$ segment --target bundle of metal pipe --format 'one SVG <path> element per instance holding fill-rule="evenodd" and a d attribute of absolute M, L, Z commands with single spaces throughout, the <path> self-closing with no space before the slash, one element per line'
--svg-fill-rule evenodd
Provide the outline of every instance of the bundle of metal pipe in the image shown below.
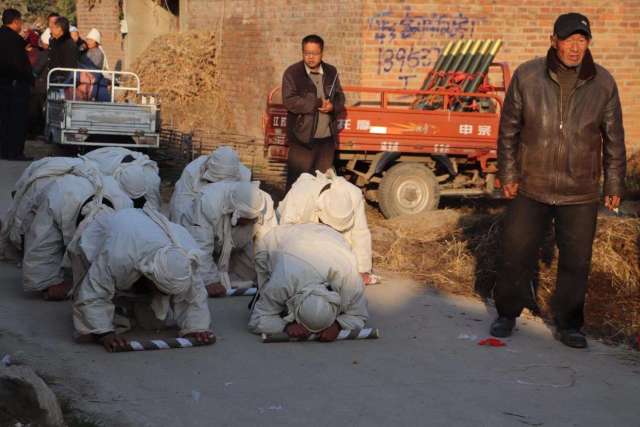
<path fill-rule="evenodd" d="M 441 55 L 439 55 L 433 68 L 428 74 L 421 87 L 421 90 L 428 90 L 436 79 L 437 78 L 437 74 L 441 69 L 443 65 L 445 59 L 449 54 L 454 43 L 454 42 L 450 41 L 446 46 L 444 50 Z"/>
<path fill-rule="evenodd" d="M 490 66 L 502 45 L 502 40 L 459 40 L 455 42 L 449 42 L 436 62 L 435 66 L 424 81 L 421 90 L 451 89 L 452 86 L 457 86 L 460 92 L 475 92 L 483 81 Z M 441 95 L 420 96 L 414 104 L 414 108 L 421 109 L 433 109 L 440 108 L 443 101 Z M 461 102 L 455 102 L 451 108 L 456 110 L 464 108 Z"/>
<path fill-rule="evenodd" d="M 500 40 L 493 41 L 489 40 L 485 52 L 479 57 L 477 62 L 461 86 L 462 92 L 471 93 L 476 92 L 486 77 L 490 66 L 502 45 L 504 41 Z M 455 111 L 463 111 L 466 109 L 474 109 L 476 104 L 476 99 L 472 97 L 464 97 L 451 104 L 451 109 Z"/>
<path fill-rule="evenodd" d="M 475 77 L 466 81 L 462 88 L 464 92 L 475 92 L 484 78 L 490 66 L 502 45 L 502 40 L 497 40 L 494 42 L 489 44 L 488 48 L 488 52 L 483 55 L 477 69 L 470 72 L 475 76 Z"/>

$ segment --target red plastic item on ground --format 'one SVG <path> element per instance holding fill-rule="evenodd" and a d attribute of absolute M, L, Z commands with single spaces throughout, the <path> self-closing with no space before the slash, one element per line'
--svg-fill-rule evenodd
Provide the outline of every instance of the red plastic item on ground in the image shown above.
<path fill-rule="evenodd" d="M 493 347 L 502 347 L 506 346 L 506 343 L 499 339 L 495 338 L 488 338 L 482 340 L 478 342 L 478 345 L 482 345 L 483 346 L 487 345 Z"/>

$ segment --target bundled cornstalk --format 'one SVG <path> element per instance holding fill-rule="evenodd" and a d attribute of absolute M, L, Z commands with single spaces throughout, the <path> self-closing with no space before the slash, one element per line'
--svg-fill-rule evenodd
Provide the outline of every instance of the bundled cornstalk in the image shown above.
<path fill-rule="evenodd" d="M 132 67 L 140 77 L 143 92 L 159 94 L 161 103 L 163 123 L 184 132 L 188 132 L 195 128 L 221 128 L 233 130 L 229 106 L 218 84 L 216 56 L 217 43 L 215 34 L 210 32 L 190 31 L 164 35 L 154 39 Z"/>

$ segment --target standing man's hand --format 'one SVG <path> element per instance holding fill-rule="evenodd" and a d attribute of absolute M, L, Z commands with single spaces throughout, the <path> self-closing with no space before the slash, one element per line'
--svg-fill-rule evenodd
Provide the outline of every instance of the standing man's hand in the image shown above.
<path fill-rule="evenodd" d="M 517 183 L 509 183 L 502 186 L 504 196 L 508 199 L 513 199 L 517 196 L 519 184 Z"/>
<path fill-rule="evenodd" d="M 330 100 L 326 99 L 325 98 L 322 105 L 318 110 L 323 113 L 330 113 L 332 110 L 333 112 L 333 105 Z"/>
<path fill-rule="evenodd" d="M 605 207 L 611 211 L 613 211 L 619 208 L 621 202 L 621 198 L 620 196 L 612 195 L 606 195 L 604 199 L 604 201 Z"/>
<path fill-rule="evenodd" d="M 289 324 L 285 327 L 285 331 L 289 337 L 296 338 L 305 338 L 309 336 L 311 332 L 307 330 L 304 326 L 296 322 L 294 322 Z"/>

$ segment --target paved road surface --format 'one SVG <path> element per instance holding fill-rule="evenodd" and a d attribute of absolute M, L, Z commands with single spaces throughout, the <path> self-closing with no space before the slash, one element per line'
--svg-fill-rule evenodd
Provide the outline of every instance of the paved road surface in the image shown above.
<path fill-rule="evenodd" d="M 548 328 L 536 320 L 524 319 L 517 334 L 502 349 L 477 346 L 477 339 L 485 338 L 494 311 L 475 300 L 435 294 L 412 281 L 388 275 L 385 284 L 366 289 L 372 315 L 371 323 L 382 329 L 384 336 L 379 340 L 325 344 L 311 343 L 265 344 L 246 331 L 248 299 L 240 297 L 209 301 L 219 342 L 212 347 L 139 353 L 108 354 L 97 345 L 75 345 L 71 340 L 70 303 L 43 302 L 35 295 L 24 295 L 20 287 L 20 270 L 9 263 L 0 263 L 0 354 L 10 353 L 16 359 L 30 364 L 49 380 L 58 394 L 72 400 L 73 407 L 108 426 L 234 426 L 239 425 L 286 426 L 518 426 L 525 425 L 626 426 L 639 425 L 640 361 L 638 354 L 592 342 L 588 351 L 569 349 L 554 341 Z M 0 215 L 6 210 L 8 189 L 25 164 L 0 162 Z"/>

